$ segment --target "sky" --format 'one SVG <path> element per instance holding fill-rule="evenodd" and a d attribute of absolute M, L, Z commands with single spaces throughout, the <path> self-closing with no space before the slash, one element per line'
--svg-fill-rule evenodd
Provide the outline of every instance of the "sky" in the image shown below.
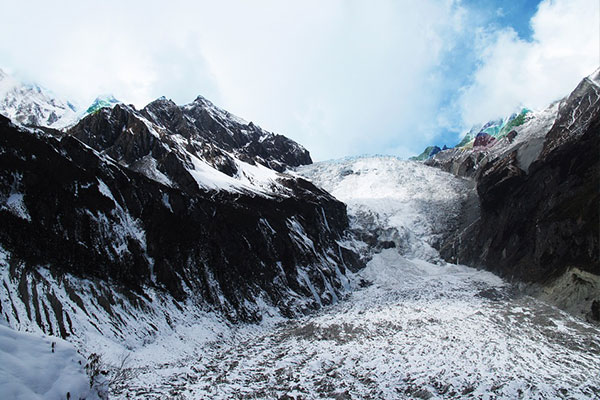
<path fill-rule="evenodd" d="M 201 94 L 219 106 L 270 131 L 290 137 L 307 147 L 315 161 L 364 154 L 389 154 L 404 157 L 420 153 L 428 144 L 455 145 L 472 125 L 507 115 L 524 107 L 537 110 L 568 94 L 584 76 L 591 74 L 600 64 L 600 2 L 596 0 L 416 0 L 314 0 L 130 1 L 105 0 L 101 2 L 19 0 L 2 4 L 3 22 L 0 26 L 0 68 L 24 80 L 35 82 L 85 109 L 98 94 L 110 94 L 139 108 L 162 95 L 184 105 Z"/>

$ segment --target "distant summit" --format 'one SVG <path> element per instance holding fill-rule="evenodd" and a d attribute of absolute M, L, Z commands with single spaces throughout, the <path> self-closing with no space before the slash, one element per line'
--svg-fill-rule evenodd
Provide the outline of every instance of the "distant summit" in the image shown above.
<path fill-rule="evenodd" d="M 517 134 L 516 128 L 522 125 L 532 117 L 531 110 L 524 108 L 518 113 L 514 113 L 507 117 L 495 120 L 489 121 L 483 125 L 475 125 L 465 134 L 463 138 L 454 148 L 459 149 L 487 148 L 493 146 L 500 140 L 506 138 L 506 141 L 512 142 Z M 430 159 L 440 152 L 451 149 L 451 147 L 445 147 L 441 148 L 435 146 L 428 146 L 420 155 L 409 158 L 412 160 L 423 161 Z"/>
<path fill-rule="evenodd" d="M 1 70 L 0 71 L 0 114 L 10 118 L 14 123 L 22 125 L 48 127 L 60 129 L 73 124 L 78 120 L 77 111 L 76 107 L 68 101 L 58 97 L 50 91 L 34 83 L 28 83 L 22 82 Z"/>
<path fill-rule="evenodd" d="M 107 95 L 98 96 L 94 101 L 87 109 L 84 114 L 92 114 L 105 107 L 112 108 L 113 106 L 122 102 L 118 100 L 111 94 Z"/>

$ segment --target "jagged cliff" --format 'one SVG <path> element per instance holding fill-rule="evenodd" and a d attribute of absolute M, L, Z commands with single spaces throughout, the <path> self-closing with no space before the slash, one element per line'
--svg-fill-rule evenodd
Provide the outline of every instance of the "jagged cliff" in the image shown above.
<path fill-rule="evenodd" d="M 169 328 L 201 311 L 213 310 L 233 321 L 255 321 L 272 308 L 286 315 L 295 315 L 338 300 L 347 290 L 346 267 L 358 268 L 352 251 L 341 246 L 348 222 L 345 205 L 302 178 L 280 172 L 288 166 L 312 162 L 307 151 L 294 142 L 236 118 L 201 98 L 183 108 L 161 98 L 140 111 L 120 104 L 89 115 L 67 132 L 19 128 L 0 116 L 0 247 L 3 285 L 0 289 L 1 314 L 13 326 L 28 327 L 63 336 L 85 336 L 96 329 L 106 337 L 140 339 Z"/>

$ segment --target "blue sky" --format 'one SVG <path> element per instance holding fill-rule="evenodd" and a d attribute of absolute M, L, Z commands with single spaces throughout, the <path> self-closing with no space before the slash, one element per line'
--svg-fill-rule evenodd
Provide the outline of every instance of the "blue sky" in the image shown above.
<path fill-rule="evenodd" d="M 532 32 L 530 21 L 537 10 L 540 0 L 515 0 L 509 1 L 487 0 L 468 0 L 461 2 L 463 6 L 468 9 L 475 27 L 492 32 L 510 29 L 514 30 L 520 39 L 527 42 L 532 42 Z M 480 49 L 474 43 L 472 30 L 467 32 L 467 37 L 457 41 L 454 51 L 449 53 L 440 67 L 450 82 L 440 102 L 440 108 L 453 108 L 460 97 L 461 89 L 467 87 L 471 82 L 479 64 Z M 457 131 L 459 135 L 466 129 L 459 116 L 449 127 L 441 127 L 431 144 L 454 146 L 457 142 Z"/>
<path fill-rule="evenodd" d="M 508 1 L 488 0 L 465 0 L 463 5 L 482 15 L 482 18 L 487 19 L 486 23 L 501 29 L 505 27 L 510 27 L 515 30 L 522 39 L 531 40 L 533 32 L 530 25 L 530 20 L 537 10 L 537 7 L 540 2 L 539 0 L 512 0 Z"/>
<path fill-rule="evenodd" d="M 258 0 L 188 1 L 107 1 L 90 3 L 64 0 L 51 2 L 29 1 L 5 3 L 0 34 L 5 38 L 0 45 L 0 67 L 26 80 L 35 81 L 85 108 L 97 94 L 108 93 L 139 108 L 163 95 L 183 105 L 201 94 L 222 107 L 269 130 L 289 136 L 306 146 L 316 160 L 363 154 L 392 154 L 404 157 L 420 152 L 428 144 L 453 145 L 472 124 L 503 116 L 523 106 L 537 109 L 567 94 L 584 77 L 599 66 L 599 1 L 595 0 L 500 1 L 496 0 L 432 0 L 410 1 L 307 0 L 297 1 Z"/>

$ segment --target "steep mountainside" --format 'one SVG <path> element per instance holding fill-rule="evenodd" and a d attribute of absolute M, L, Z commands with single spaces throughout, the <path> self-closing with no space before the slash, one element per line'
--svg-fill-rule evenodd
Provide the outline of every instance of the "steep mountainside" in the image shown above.
<path fill-rule="evenodd" d="M 76 108 L 70 103 L 58 98 L 44 88 L 34 84 L 25 84 L 19 81 L 0 70 L 0 114 L 9 118 L 18 124 L 50 127 L 59 129 L 76 122 L 77 117 Z"/>
<path fill-rule="evenodd" d="M 105 340 L 124 341 L 132 348 L 157 334 L 189 322 L 206 310 L 214 310 L 231 320 L 259 320 L 265 313 L 295 315 L 338 300 L 347 290 L 346 266 L 359 268 L 357 255 L 341 245 L 348 222 L 345 205 L 304 179 L 273 170 L 311 162 L 308 152 L 295 142 L 247 123 L 217 108 L 202 97 L 183 108 L 161 98 L 140 111 L 120 104 L 89 115 L 67 132 L 19 129 L 4 118 L 0 119 L 0 247 L 3 283 L 0 292 L 1 315 L 14 327 L 34 329 L 87 342 L 99 331 Z"/>
<path fill-rule="evenodd" d="M 252 187 L 259 187 L 263 193 L 285 191 L 283 187 L 271 184 L 274 180 L 274 171 L 282 172 L 287 167 L 311 163 L 310 155 L 303 147 L 283 136 L 270 133 L 252 123 L 248 123 L 215 106 L 205 98 L 199 97 L 192 103 L 181 107 L 164 98 L 160 98 L 138 111 L 131 106 L 117 105 L 111 110 L 106 108 L 86 117 L 68 132 L 93 148 L 106 154 L 118 162 L 170 186 L 184 188 L 198 184 L 205 185 L 204 175 L 217 173 L 222 189 L 247 191 Z"/>
<path fill-rule="evenodd" d="M 544 111 L 529 116 L 527 121 L 516 129 L 514 137 L 486 150 L 477 149 L 442 152 L 426 162 L 457 174 L 474 178 L 477 186 L 478 205 L 471 202 L 466 204 L 463 230 L 448 239 L 441 251 L 446 259 L 487 268 L 505 277 L 539 285 L 540 295 L 567 309 L 600 321 L 600 249 L 599 245 L 600 163 L 600 81 L 597 72 L 583 80 L 568 97 Z"/>

